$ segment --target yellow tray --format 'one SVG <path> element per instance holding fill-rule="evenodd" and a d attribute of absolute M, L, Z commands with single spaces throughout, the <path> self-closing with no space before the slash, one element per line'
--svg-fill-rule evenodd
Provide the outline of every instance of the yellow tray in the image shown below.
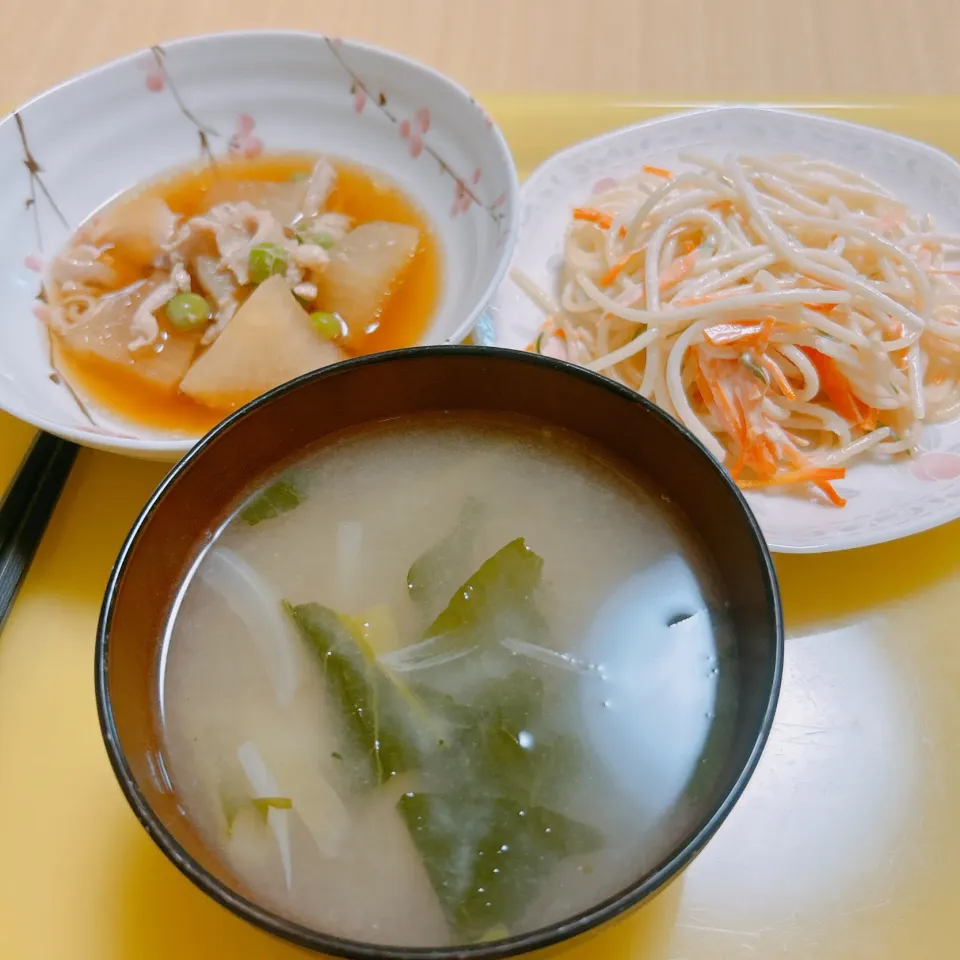
<path fill-rule="evenodd" d="M 960 875 L 960 525 L 956 524 L 900 542 L 841 555 L 778 558 L 789 632 L 783 689 L 776 727 L 761 764 L 739 805 L 703 854 L 668 891 L 627 920 L 561 952 L 567 960 L 768 960 L 930 960 L 957 955 L 955 924 Z M 101 593 L 123 537 L 164 468 L 83 450 L 0 644 L 0 959 L 5 960 L 271 960 L 304 955 L 246 925 L 204 897 L 165 860 L 137 824 L 116 786 L 100 741 L 93 694 L 92 654 Z M 553 150 L 598 132 L 688 105 L 649 105 L 614 99 L 500 97 L 486 101 L 507 135 L 524 175 Z M 878 105 L 814 104 L 811 108 L 922 138 L 960 157 L 960 99 Z M 6 483 L 30 440 L 31 430 L 0 414 L 0 483 Z"/>

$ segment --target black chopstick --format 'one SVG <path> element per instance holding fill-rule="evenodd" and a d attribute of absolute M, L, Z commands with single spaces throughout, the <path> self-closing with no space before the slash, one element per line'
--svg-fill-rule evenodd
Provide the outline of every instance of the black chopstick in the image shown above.
<path fill-rule="evenodd" d="M 0 503 L 0 630 L 2 630 L 60 496 L 77 454 L 79 447 L 68 441 L 42 432 L 37 435 Z"/>

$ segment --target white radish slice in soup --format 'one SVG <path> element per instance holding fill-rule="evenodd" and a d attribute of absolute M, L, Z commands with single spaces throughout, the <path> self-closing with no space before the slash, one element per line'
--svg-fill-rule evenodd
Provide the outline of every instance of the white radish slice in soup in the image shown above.
<path fill-rule="evenodd" d="M 251 740 L 238 747 L 237 756 L 256 798 L 280 798 L 281 794 L 276 780 L 265 764 L 258 748 Z M 290 841 L 289 811 L 272 806 L 267 809 L 267 824 L 276 839 L 283 866 L 286 885 L 289 890 L 292 886 L 292 859 Z"/>
<path fill-rule="evenodd" d="M 284 706 L 290 705 L 299 682 L 301 654 L 298 640 L 272 589 L 240 555 L 226 547 L 216 547 L 208 553 L 199 571 L 199 578 L 210 588 L 223 597 L 229 607 L 244 623 L 263 660 L 264 667 L 270 676 L 279 701 Z"/>

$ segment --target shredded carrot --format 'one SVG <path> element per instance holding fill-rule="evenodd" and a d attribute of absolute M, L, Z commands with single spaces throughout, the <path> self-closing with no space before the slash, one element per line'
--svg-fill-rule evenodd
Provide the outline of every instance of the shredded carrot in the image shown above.
<path fill-rule="evenodd" d="M 729 468 L 729 473 L 733 480 L 737 481 L 744 467 L 744 456 L 745 450 L 741 448 L 732 464 Z"/>
<path fill-rule="evenodd" d="M 664 168 L 654 166 L 644 165 L 642 168 L 643 172 L 653 175 L 661 177 L 665 179 L 672 179 L 674 175 L 672 172 Z"/>
<path fill-rule="evenodd" d="M 605 230 L 609 229 L 613 224 L 613 217 L 609 214 L 603 212 L 592 208 L 576 208 L 573 213 L 574 219 L 595 223 Z"/>
<path fill-rule="evenodd" d="M 682 256 L 672 261 L 664 271 L 660 274 L 659 289 L 662 290 L 677 283 L 692 270 L 696 262 L 697 257 L 696 250 Z"/>
<path fill-rule="evenodd" d="M 806 303 L 802 305 L 810 310 L 820 313 L 829 313 L 838 305 L 833 303 L 825 304 L 818 304 Z"/>
<path fill-rule="evenodd" d="M 853 392 L 847 379 L 840 371 L 835 361 L 831 358 L 812 350 L 806 350 L 807 354 L 817 369 L 821 388 L 840 416 L 852 423 L 858 423 L 862 416 L 860 404 Z"/>
<path fill-rule="evenodd" d="M 763 324 L 751 321 L 733 321 L 717 323 L 703 329 L 703 334 L 705 339 L 714 346 L 723 346 L 735 343 L 744 343 L 753 342 L 763 334 Z"/>
<path fill-rule="evenodd" d="M 746 423 L 741 411 L 737 411 L 721 384 L 717 382 L 714 388 L 714 395 L 718 409 L 726 423 L 728 431 L 732 436 L 739 440 L 742 445 L 746 443 Z"/>
<path fill-rule="evenodd" d="M 704 403 L 708 405 L 715 402 L 713 391 L 702 369 L 698 366 L 696 377 L 697 385 Z"/>
<path fill-rule="evenodd" d="M 561 340 L 566 341 L 567 339 L 567 335 L 565 329 L 559 328 L 553 332 L 553 336 Z"/>
<path fill-rule="evenodd" d="M 618 232 L 618 236 L 621 240 L 627 236 L 627 227 L 624 225 L 619 228 Z"/>
<path fill-rule="evenodd" d="M 761 329 L 759 324 L 747 326 L 741 323 L 718 323 L 703 329 L 704 339 L 714 346 L 723 346 L 748 339 L 757 335 Z"/>
<path fill-rule="evenodd" d="M 795 473 L 800 476 L 804 476 L 812 471 L 817 472 L 817 477 L 812 477 L 808 480 L 819 488 L 835 506 L 842 507 L 846 505 L 846 500 L 839 495 L 830 483 L 830 479 L 842 479 L 845 474 L 845 468 L 814 468 L 792 442 L 788 442 L 785 446 L 785 455 L 793 464 L 797 468 Z M 836 475 L 826 476 L 831 471 Z"/>
<path fill-rule="evenodd" d="M 630 261 L 639 251 L 632 251 L 615 263 L 601 279 L 600 282 L 601 286 L 608 286 L 614 282 L 619 275 L 626 267 Z"/>
<path fill-rule="evenodd" d="M 744 443 L 744 424 L 721 385 L 702 364 L 698 362 L 697 384 L 704 402 L 714 415 L 721 423 L 730 435 L 738 441 L 743 448 Z"/>
<path fill-rule="evenodd" d="M 843 479 L 846 474 L 845 468 L 830 468 L 810 466 L 809 467 L 777 473 L 761 481 L 744 481 L 740 485 L 746 489 L 761 487 L 767 485 L 788 485 L 806 483 L 829 483 L 830 481 Z"/>
<path fill-rule="evenodd" d="M 682 253 L 686 254 L 691 252 L 697 248 L 700 245 L 692 239 L 686 239 L 681 246 Z"/>
<path fill-rule="evenodd" d="M 761 323 L 761 330 L 757 340 L 757 346 L 762 354 L 765 351 L 773 332 L 776 322 L 776 318 L 767 316 Z"/>
<path fill-rule="evenodd" d="M 769 373 L 772 379 L 780 389 L 782 394 L 788 399 L 792 401 L 796 399 L 796 394 L 779 364 L 766 355 L 761 355 L 758 361 L 761 367 Z"/>
<path fill-rule="evenodd" d="M 849 382 L 833 359 L 812 348 L 801 347 L 816 368 L 820 379 L 820 387 L 841 417 L 868 430 L 871 422 L 875 423 L 877 414 L 875 410 L 857 398 Z"/>
<path fill-rule="evenodd" d="M 839 495 L 835 489 L 829 481 L 822 480 L 815 481 L 815 485 L 822 491 L 835 506 L 840 507 L 844 507 L 847 501 Z"/>
<path fill-rule="evenodd" d="M 751 446 L 748 452 L 750 457 L 750 466 L 757 475 L 764 478 L 774 477 L 777 469 L 776 454 L 772 443 L 767 436 L 753 436 Z"/>

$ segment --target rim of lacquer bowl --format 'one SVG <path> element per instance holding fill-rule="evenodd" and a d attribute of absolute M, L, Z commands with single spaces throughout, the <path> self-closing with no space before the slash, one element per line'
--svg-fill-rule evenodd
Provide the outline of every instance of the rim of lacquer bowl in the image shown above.
<path fill-rule="evenodd" d="M 640 395 L 599 374 L 560 360 L 506 348 L 450 345 L 408 348 L 356 358 L 304 375 L 261 396 L 217 425 L 165 477 L 135 522 L 112 569 L 99 619 L 95 651 L 95 689 L 101 732 L 114 773 L 138 820 L 173 864 L 210 897 L 240 917 L 285 940 L 317 952 L 353 960 L 498 960 L 542 949 L 598 928 L 651 897 L 684 869 L 712 837 L 738 801 L 755 770 L 771 730 L 781 684 L 785 643 L 781 602 L 773 559 L 756 521 L 738 487 L 702 444 L 683 426 Z M 769 620 L 773 628 L 770 685 L 748 755 L 734 782 L 680 842 L 654 869 L 599 903 L 565 920 L 501 941 L 447 947 L 399 947 L 380 945 L 326 934 L 287 919 L 238 894 L 204 868 L 181 846 L 141 793 L 121 746 L 110 699 L 107 666 L 113 612 L 130 557 L 158 505 L 167 493 L 219 437 L 272 402 L 313 381 L 348 374 L 354 368 L 435 356 L 467 356 L 545 365 L 636 404 L 696 448 L 705 468 L 711 471 L 734 498 L 759 559 Z"/>

